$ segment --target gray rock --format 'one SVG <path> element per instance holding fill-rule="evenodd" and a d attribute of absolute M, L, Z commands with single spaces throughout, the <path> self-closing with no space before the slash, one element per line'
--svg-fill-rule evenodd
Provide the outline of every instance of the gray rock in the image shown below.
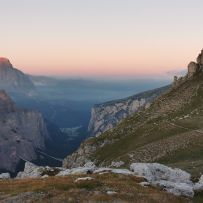
<path fill-rule="evenodd" d="M 85 163 L 84 167 L 89 168 L 91 168 L 93 171 L 96 167 L 97 166 L 93 163 L 95 162 L 90 162 L 92 161 Z"/>
<path fill-rule="evenodd" d="M 50 177 L 48 175 L 44 175 L 40 177 L 44 179 Z"/>
<path fill-rule="evenodd" d="M 93 173 L 96 168 L 96 167 L 93 162 L 89 162 L 85 164 L 84 167 L 80 167 L 68 169 L 64 169 L 59 172 L 56 176 L 66 176 L 70 175 L 83 174 Z"/>
<path fill-rule="evenodd" d="M 111 172 L 113 173 L 125 175 L 133 175 L 135 174 L 127 169 L 112 169 Z"/>
<path fill-rule="evenodd" d="M 123 169 L 111 168 L 107 168 L 103 167 L 105 168 L 99 168 L 94 171 L 95 174 L 100 173 L 98 174 L 108 173 L 106 172 L 110 173 L 111 172 L 112 173 L 126 175 L 133 175 L 135 174 L 127 169 Z"/>
<path fill-rule="evenodd" d="M 181 196 L 188 197 L 192 198 L 194 195 L 193 185 L 191 184 L 176 182 L 178 183 L 168 181 L 160 180 L 162 181 L 152 182 L 153 187 L 154 186 L 158 186 L 165 190 L 166 191 L 173 194 L 177 196 Z"/>
<path fill-rule="evenodd" d="M 77 182 L 75 183 L 82 181 L 87 181 L 94 180 L 94 178 L 90 177 L 81 177 L 83 178 L 78 178 L 73 182 Z"/>
<path fill-rule="evenodd" d="M 150 186 L 150 183 L 148 182 L 142 182 L 138 184 L 142 185 L 140 186 L 146 187 Z"/>
<path fill-rule="evenodd" d="M 73 168 L 70 170 L 70 174 L 74 175 L 73 174 L 75 175 L 76 174 L 84 174 L 93 173 L 94 169 L 95 168 L 89 167 L 80 167 L 76 168 Z"/>
<path fill-rule="evenodd" d="M 190 174 L 180 169 L 173 169 L 164 165 L 156 163 L 135 163 L 131 164 L 130 169 L 135 173 L 133 174 L 144 177 L 151 185 L 158 187 L 160 187 L 170 193 L 172 193 L 175 195 L 189 197 L 193 197 L 194 195 L 193 184 L 190 179 L 191 178 Z"/>
<path fill-rule="evenodd" d="M 118 193 L 114 191 L 107 191 L 106 193 L 109 195 L 116 195 Z"/>
<path fill-rule="evenodd" d="M 0 180 L 6 180 L 11 178 L 9 173 L 4 173 L 0 174 Z"/>
<path fill-rule="evenodd" d="M 69 169 L 64 169 L 66 170 L 62 170 L 55 176 L 59 176 L 63 177 L 69 175 L 70 175 L 70 171 L 72 170 Z"/>
<path fill-rule="evenodd" d="M 119 161 L 117 162 L 113 162 L 111 163 L 111 167 L 115 167 L 118 168 L 124 165 L 125 163 L 123 161 Z"/>
<path fill-rule="evenodd" d="M 141 176 L 145 178 L 150 182 L 162 180 L 166 180 L 172 182 L 186 183 L 190 184 L 192 183 L 190 179 L 191 179 L 191 175 L 188 173 L 180 169 L 173 169 L 164 165 L 156 163 L 132 163 L 129 169 L 133 171 L 135 175 Z"/>
<path fill-rule="evenodd" d="M 194 76 L 199 70 L 199 65 L 198 64 L 194 62 L 190 62 L 188 66 L 188 76 L 189 78 Z"/>
<path fill-rule="evenodd" d="M 197 183 L 195 183 L 194 187 L 194 191 L 198 192 L 203 191 L 203 175 L 202 175 Z"/>
<path fill-rule="evenodd" d="M 96 173 L 100 173 L 98 174 L 103 173 L 107 173 L 108 171 L 108 173 L 112 171 L 112 168 L 108 168 L 102 167 L 97 169 L 93 172 Z"/>
<path fill-rule="evenodd" d="M 25 171 L 21 172 L 18 173 L 16 178 L 18 179 L 31 178 L 38 178 L 42 176 L 43 170 L 45 170 L 45 167 L 40 167 L 33 164 L 29 162 L 27 162 L 26 161 L 24 170 Z"/>

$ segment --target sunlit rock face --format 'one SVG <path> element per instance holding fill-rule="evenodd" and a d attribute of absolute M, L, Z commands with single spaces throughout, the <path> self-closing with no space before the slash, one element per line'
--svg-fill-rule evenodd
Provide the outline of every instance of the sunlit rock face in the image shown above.
<path fill-rule="evenodd" d="M 9 59 L 2 57 L 0 57 L 0 67 L 2 68 L 7 66 L 8 67 L 12 67 L 12 65 L 9 60 Z"/>
<path fill-rule="evenodd" d="M 30 93 L 35 91 L 35 88 L 29 77 L 22 72 L 14 68 L 10 62 L 9 59 L 1 57 L 0 58 L 0 89 L 3 89 L 7 91 L 8 92 L 14 92 L 16 91 L 24 93 Z"/>

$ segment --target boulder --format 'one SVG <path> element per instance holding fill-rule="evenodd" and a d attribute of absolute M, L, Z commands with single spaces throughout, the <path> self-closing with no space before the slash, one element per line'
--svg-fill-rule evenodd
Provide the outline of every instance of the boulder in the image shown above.
<path fill-rule="evenodd" d="M 109 195 L 116 195 L 118 193 L 114 191 L 107 191 L 106 193 Z"/>
<path fill-rule="evenodd" d="M 109 173 L 112 171 L 112 168 L 108 168 L 102 167 L 103 168 L 99 168 L 94 171 L 95 175 L 97 172 L 98 174 Z"/>
<path fill-rule="evenodd" d="M 162 188 L 164 190 L 177 196 L 181 196 L 188 197 L 192 198 L 194 195 L 193 185 L 192 184 L 182 183 L 176 183 L 168 181 L 160 180 L 162 181 L 157 181 L 152 183 L 153 186 L 157 186 Z"/>
<path fill-rule="evenodd" d="M 23 172 L 19 172 L 17 175 L 17 178 L 21 179 L 26 178 L 36 178 L 41 177 L 43 170 L 44 168 L 45 170 L 45 167 L 41 167 L 37 166 L 36 165 L 31 163 L 32 162 L 27 162 L 26 161 L 24 170 Z"/>
<path fill-rule="evenodd" d="M 203 191 L 203 175 L 202 175 L 199 180 L 194 186 L 194 191 L 198 192 Z"/>
<path fill-rule="evenodd" d="M 191 175 L 188 173 L 180 169 L 173 169 L 164 165 L 156 163 L 135 163 L 131 164 L 130 168 L 134 173 L 134 175 L 136 175 L 144 177 L 151 185 L 156 187 L 160 187 L 168 192 L 178 196 L 193 197 L 194 195 L 193 184 L 190 179 Z"/>
<path fill-rule="evenodd" d="M 122 161 L 118 161 L 120 162 L 113 162 L 111 163 L 111 167 L 115 167 L 118 168 L 124 165 L 125 163 Z"/>
<path fill-rule="evenodd" d="M 74 182 L 87 181 L 94 180 L 94 178 L 88 177 L 83 177 L 81 178 L 77 178 Z"/>
<path fill-rule="evenodd" d="M 198 64 L 194 62 L 190 62 L 188 66 L 188 76 L 189 78 L 194 76 L 199 70 L 199 65 Z"/>
<path fill-rule="evenodd" d="M 95 162 L 89 162 L 85 163 L 84 167 L 89 168 L 91 168 L 93 171 L 96 167 L 97 166 L 93 163 Z"/>
<path fill-rule="evenodd" d="M 132 175 L 134 174 L 130 171 L 126 169 L 112 169 L 111 172 L 117 174 L 128 175 Z"/>
<path fill-rule="evenodd" d="M 70 173 L 71 175 L 80 174 L 89 174 L 93 173 L 94 169 L 95 168 L 89 167 L 77 167 L 79 168 L 74 168 L 70 169 Z"/>
<path fill-rule="evenodd" d="M 72 170 L 69 169 L 65 169 L 67 170 L 62 170 L 55 176 L 60 176 L 64 177 L 65 176 L 70 175 L 70 171 Z"/>
<path fill-rule="evenodd" d="M 148 182 L 142 182 L 138 184 L 142 186 L 144 187 L 146 187 L 150 186 L 150 183 Z"/>
<path fill-rule="evenodd" d="M 6 180 L 11 178 L 9 173 L 4 173 L 0 174 L 0 180 Z"/>
<path fill-rule="evenodd" d="M 96 174 L 97 173 L 101 174 L 106 173 L 110 173 L 111 172 L 112 173 L 126 175 L 131 175 L 135 174 L 127 169 L 123 169 L 109 168 L 99 168 L 95 170 L 94 173 Z"/>
<path fill-rule="evenodd" d="M 76 168 L 68 169 L 61 170 L 56 176 L 65 176 L 69 175 L 84 174 L 90 174 L 94 172 L 96 166 L 92 163 L 94 162 L 89 162 L 85 164 L 84 167 L 80 167 Z"/>
<path fill-rule="evenodd" d="M 136 175 L 141 176 L 145 178 L 150 182 L 162 180 L 164 180 L 172 182 L 186 183 L 190 184 L 192 183 L 190 179 L 191 177 L 192 176 L 188 173 L 180 169 L 173 169 L 164 165 L 156 163 L 135 163 L 131 164 L 130 168 L 134 173 Z"/>

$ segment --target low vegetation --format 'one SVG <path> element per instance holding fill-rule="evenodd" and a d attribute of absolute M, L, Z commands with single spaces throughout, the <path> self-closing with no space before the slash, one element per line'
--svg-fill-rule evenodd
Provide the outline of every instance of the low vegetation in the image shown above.
<path fill-rule="evenodd" d="M 54 203 L 61 202 L 118 202 L 153 203 L 166 203 L 170 202 L 177 203 L 188 203 L 192 200 L 179 197 L 175 196 L 159 190 L 152 187 L 145 187 L 138 185 L 144 179 L 131 176 L 126 176 L 115 174 L 108 173 L 103 175 L 95 174 L 91 175 L 92 180 L 86 180 L 75 182 L 78 177 L 85 177 L 83 176 L 53 177 L 51 177 L 44 179 L 30 179 L 16 180 L 0 181 L 0 202 L 5 202 L 56 202 Z"/>

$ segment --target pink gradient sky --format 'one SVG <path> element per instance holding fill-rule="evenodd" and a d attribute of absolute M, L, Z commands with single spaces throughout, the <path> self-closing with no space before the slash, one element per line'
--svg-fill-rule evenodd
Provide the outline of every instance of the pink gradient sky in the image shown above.
<path fill-rule="evenodd" d="M 195 59 L 198 53 L 203 47 L 202 41 L 203 31 L 202 23 L 203 15 L 203 2 L 199 0 L 190 1 L 188 0 L 173 0 L 169 1 L 157 0 L 150 1 L 146 0 L 85 0 L 58 0 L 37 0 L 33 1 L 29 0 L 8 0 L 1 2 L 1 8 L 0 17 L 1 25 L 0 29 L 1 33 L 0 42 L 1 46 L 0 55 L 9 58 L 13 65 L 18 68 L 27 73 L 39 75 L 78 76 L 93 76 L 95 75 L 106 76 L 116 75 L 121 76 L 146 76 L 161 75 L 169 71 L 184 69 L 190 61 Z"/>

